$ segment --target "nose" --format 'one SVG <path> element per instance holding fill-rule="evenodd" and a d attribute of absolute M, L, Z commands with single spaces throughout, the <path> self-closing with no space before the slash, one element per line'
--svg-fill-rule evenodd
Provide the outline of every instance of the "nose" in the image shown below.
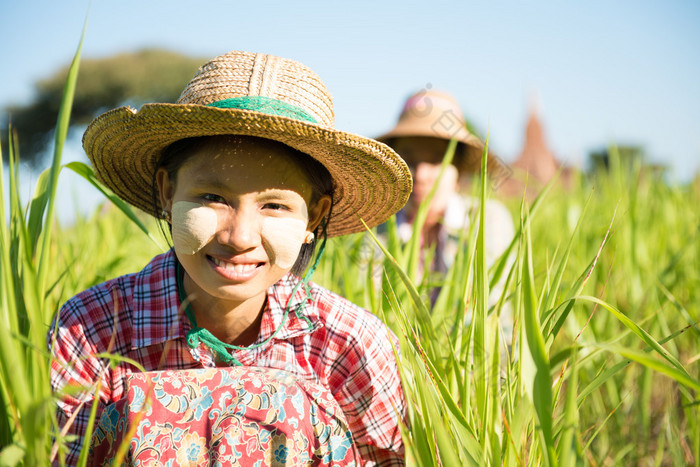
<path fill-rule="evenodd" d="M 430 190 L 435 182 L 440 171 L 440 164 L 433 164 L 425 162 L 419 162 L 414 168 L 414 191 L 421 193 L 426 192 L 425 195 Z"/>
<path fill-rule="evenodd" d="M 257 247 L 261 244 L 261 223 L 259 217 L 252 209 L 238 208 L 230 208 L 225 216 L 222 216 L 219 221 L 224 225 L 219 225 L 218 234 L 219 243 L 230 247 L 237 252 L 243 252 L 251 250 Z"/>

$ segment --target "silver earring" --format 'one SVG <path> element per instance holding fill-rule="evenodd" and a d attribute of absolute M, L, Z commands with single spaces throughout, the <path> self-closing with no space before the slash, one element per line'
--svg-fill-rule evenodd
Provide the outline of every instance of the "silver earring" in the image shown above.
<path fill-rule="evenodd" d="M 304 243 L 307 244 L 312 244 L 312 243 L 314 240 L 314 236 L 313 232 L 308 232 L 305 237 L 304 239 Z"/>
<path fill-rule="evenodd" d="M 170 213 L 167 211 L 163 209 L 161 213 L 162 218 L 168 222 L 172 222 L 171 221 Z"/>

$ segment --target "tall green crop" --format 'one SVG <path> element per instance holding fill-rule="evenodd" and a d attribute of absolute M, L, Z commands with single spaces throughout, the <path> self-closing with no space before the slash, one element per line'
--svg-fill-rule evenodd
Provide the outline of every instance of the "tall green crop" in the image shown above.
<path fill-rule="evenodd" d="M 700 210 L 700 190 L 666 183 L 642 166 L 621 167 L 612 148 L 610 170 L 580 177 L 567 191 L 554 182 L 531 203 L 509 200 L 517 231 L 506 253 L 489 268 L 485 261 L 485 204 L 491 196 L 483 158 L 481 179 L 473 195 L 480 201 L 460 239 L 453 265 L 443 278 L 421 273 L 421 262 L 435 253 L 421 250 L 420 234 L 429 199 L 419 210 L 411 242 L 401 243 L 393 218 L 381 230 L 330 240 L 315 280 L 383 318 L 399 337 L 400 369 L 408 407 L 403 434 L 409 465 L 700 465 Z M 0 166 L 8 175 L 9 187 L 0 172 L 0 358 L 0 465 L 46 465 L 53 456 L 60 461 L 63 440 L 53 414 L 57 394 L 52 394 L 48 378 L 50 359 L 44 340 L 61 302 L 93 284 L 139 269 L 163 248 L 153 234 L 157 225 L 134 212 L 99 183 L 88 166 L 78 163 L 61 166 L 61 155 L 80 52 L 79 48 L 66 85 L 52 165 L 40 176 L 28 208 L 19 198 L 16 144 L 10 140 L 9 164 Z M 107 205 L 63 230 L 55 227 L 53 213 L 60 170 L 66 167 L 78 173 L 105 194 Z M 450 144 L 443 165 L 449 164 L 456 144 Z M 492 290 L 500 283 L 506 284 L 494 301 Z M 502 325 L 510 312 L 513 327 Z"/>
<path fill-rule="evenodd" d="M 11 465 L 21 460 L 26 465 L 46 465 L 49 461 L 53 420 L 53 402 L 49 381 L 46 345 L 47 324 L 55 310 L 47 300 L 47 276 L 51 267 L 49 259 L 51 246 L 55 201 L 63 146 L 67 133 L 82 44 L 82 39 L 68 74 L 55 132 L 53 161 L 50 168 L 40 175 L 28 211 L 23 207 L 19 195 L 18 165 L 15 139 L 9 143 L 9 217 L 4 211 L 6 189 L 0 186 L 0 217 L 2 221 L 0 228 L 0 333 L 3 337 L 0 341 L 0 390 L 4 417 L 0 421 L 0 442 L 3 447 L 0 457 L 2 463 Z M 5 170 L 4 163 L 0 160 L 1 173 Z M 0 185 L 5 175 L 0 173 Z"/>
<path fill-rule="evenodd" d="M 385 318 L 401 339 L 403 382 L 409 404 L 409 424 L 404 434 L 409 460 L 418 465 L 456 464 L 521 465 L 592 463 L 634 464 L 654 461 L 676 464 L 699 464 L 698 403 L 700 364 L 698 286 L 700 282 L 699 216 L 693 208 L 699 194 L 687 188 L 669 186 L 638 167 L 629 173 L 613 163 L 611 171 L 595 174 L 566 191 L 553 183 L 531 204 L 512 205 L 520 226 L 510 248 L 487 272 L 483 259 L 483 221 L 487 182 L 484 166 L 479 190 L 480 206 L 460 240 L 462 244 L 453 266 L 444 279 L 439 297 L 432 307 L 427 294 L 435 284 L 432 277 L 419 277 L 415 272 L 420 253 L 413 242 L 403 246 L 391 235 L 395 227 L 391 221 L 380 239 L 370 232 L 386 259 L 354 253 L 363 239 L 334 240 L 318 279 Z M 499 324 L 506 306 L 513 311 L 513 340 L 509 345 Z M 508 284 L 496 304 L 487 308 L 490 286 L 503 279 Z M 378 276 L 384 280 L 381 289 L 375 286 Z M 415 226 L 414 241 L 421 230 Z"/>

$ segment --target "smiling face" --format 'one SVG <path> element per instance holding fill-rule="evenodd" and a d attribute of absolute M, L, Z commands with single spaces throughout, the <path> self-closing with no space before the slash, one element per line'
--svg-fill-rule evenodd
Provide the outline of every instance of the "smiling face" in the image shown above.
<path fill-rule="evenodd" d="M 251 299 L 262 302 L 268 288 L 288 272 L 294 264 L 306 236 L 316 228 L 328 210 L 330 199 L 326 194 L 310 207 L 313 188 L 307 176 L 290 149 L 282 144 L 267 140 L 229 137 L 212 139 L 195 149 L 178 170 L 174 181 L 163 168 L 158 170 L 157 179 L 163 208 L 171 213 L 174 250 L 186 273 L 185 283 L 188 294 L 194 293 L 198 299 L 224 301 L 234 307 Z"/>

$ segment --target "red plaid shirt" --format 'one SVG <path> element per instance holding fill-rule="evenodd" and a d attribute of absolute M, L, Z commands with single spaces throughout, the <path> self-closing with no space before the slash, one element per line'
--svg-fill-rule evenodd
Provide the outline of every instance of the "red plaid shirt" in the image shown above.
<path fill-rule="evenodd" d="M 78 435 L 78 441 L 71 443 L 66 462 L 71 465 L 77 462 L 87 425 L 97 380 L 101 380 L 98 401 L 98 415 L 107 405 L 125 397 L 127 376 L 139 370 L 131 364 L 121 361 L 110 366 L 107 360 L 95 355 L 109 352 L 137 361 L 146 370 L 182 369 L 214 366 L 212 355 L 206 347 L 188 348 L 185 338 L 191 324 L 181 315 L 176 276 L 176 258 L 172 250 L 154 258 L 141 272 L 120 277 L 93 287 L 75 296 L 62 307 L 57 322 L 48 336 L 54 358 L 51 364 L 51 382 L 55 391 L 74 385 L 91 389 L 80 394 L 62 396 L 58 409 L 58 422 L 62 427 L 78 411 L 67 433 Z M 292 299 L 288 318 L 274 338 L 261 347 L 235 351 L 234 355 L 243 365 L 282 369 L 326 386 L 334 396 L 344 412 L 360 454 L 367 465 L 403 465 L 403 446 L 399 426 L 405 412 L 405 404 L 391 341 L 398 348 L 397 339 L 378 318 L 341 297 L 312 283 L 310 289 L 313 303 L 308 302 L 300 289 Z M 257 343 L 265 341 L 282 323 L 283 314 L 297 279 L 288 274 L 269 289 Z M 79 410 L 82 401 L 88 402 Z"/>

